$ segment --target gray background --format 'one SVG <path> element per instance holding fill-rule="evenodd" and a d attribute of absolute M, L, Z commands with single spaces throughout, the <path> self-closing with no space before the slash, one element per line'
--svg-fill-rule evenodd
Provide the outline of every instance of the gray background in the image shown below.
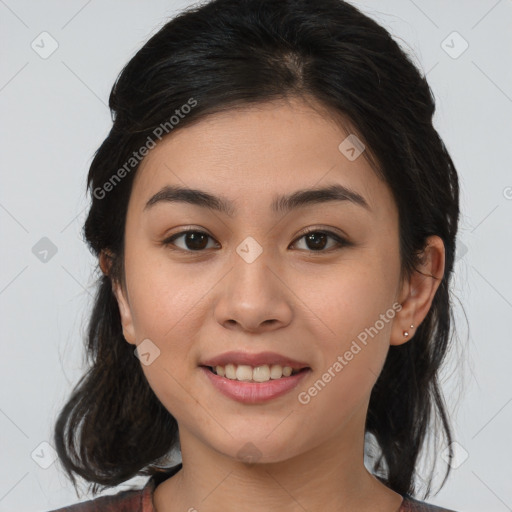
<path fill-rule="evenodd" d="M 0 511 L 45 511 L 79 501 L 57 461 L 53 461 L 52 428 L 57 414 L 83 370 L 82 336 L 92 297 L 95 262 L 80 237 L 86 210 L 85 177 L 93 155 L 111 127 L 107 98 L 117 74 L 133 54 L 175 11 L 191 2 L 163 1 L 30 1 L 0 0 L 1 62 L 0 66 L 1 164 L 0 214 L 1 244 L 0 297 L 2 339 L 0 421 Z M 370 0 L 353 3 L 386 27 L 413 56 L 418 66 L 424 70 L 437 99 L 436 127 L 445 141 L 460 175 L 462 213 L 453 291 L 458 336 L 445 371 L 444 387 L 454 424 L 457 454 L 452 475 L 439 494 L 427 500 L 460 511 L 512 511 L 511 462 L 512 387 L 510 373 L 511 353 L 512 278 L 510 271 L 512 201 L 512 176 L 510 162 L 512 98 L 512 1 Z M 146 482 L 141 476 L 106 494 Z M 59 44 L 55 52 L 45 58 L 52 44 Z"/>

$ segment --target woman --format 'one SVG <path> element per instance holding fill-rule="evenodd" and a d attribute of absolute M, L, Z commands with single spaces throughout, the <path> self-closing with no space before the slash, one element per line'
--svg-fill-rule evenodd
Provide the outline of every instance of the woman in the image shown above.
<path fill-rule="evenodd" d="M 92 201 L 84 232 L 103 272 L 89 326 L 88 349 L 93 362 L 60 414 L 55 429 L 55 443 L 63 466 L 75 484 L 74 473 L 93 484 L 93 490 L 115 486 L 137 475 L 152 476 L 143 487 L 59 510 L 138 510 L 146 512 L 260 510 L 382 511 L 443 510 L 419 500 L 415 484 L 418 461 L 436 417 L 451 456 L 451 431 L 437 377 L 451 336 L 450 286 L 459 214 L 459 190 L 456 169 L 432 122 L 435 104 L 427 82 L 385 29 L 342 0 L 215 0 L 182 13 L 156 33 L 123 69 L 109 97 L 115 123 L 91 164 L 88 183 Z M 169 468 L 169 452 L 180 448 L 182 463 Z"/>

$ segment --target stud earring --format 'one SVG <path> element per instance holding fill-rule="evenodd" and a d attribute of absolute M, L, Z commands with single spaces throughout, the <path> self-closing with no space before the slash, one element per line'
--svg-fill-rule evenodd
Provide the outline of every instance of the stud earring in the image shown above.
<path fill-rule="evenodd" d="M 403 334 L 406 338 L 409 334 L 409 332 L 405 331 L 403 331 Z M 414 327 L 414 325 L 411 325 L 410 328 L 413 329 Z"/>

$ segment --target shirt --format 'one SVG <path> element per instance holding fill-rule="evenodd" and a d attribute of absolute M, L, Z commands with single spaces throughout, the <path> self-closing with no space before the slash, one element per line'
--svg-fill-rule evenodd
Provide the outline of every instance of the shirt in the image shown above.
<path fill-rule="evenodd" d="M 122 491 L 114 495 L 100 497 L 95 499 L 54 510 L 48 512 L 155 512 L 153 504 L 153 493 L 158 485 L 178 472 L 183 465 L 181 463 L 165 472 L 158 473 L 152 476 L 142 489 Z M 456 512 L 452 510 L 438 507 L 415 499 L 411 496 L 406 494 L 399 512 Z"/>

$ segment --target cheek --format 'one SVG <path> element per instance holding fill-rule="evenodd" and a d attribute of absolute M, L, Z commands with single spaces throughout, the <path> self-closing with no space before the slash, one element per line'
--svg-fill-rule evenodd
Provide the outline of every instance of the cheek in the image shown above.
<path fill-rule="evenodd" d="M 321 381 L 312 389 L 305 391 L 311 396 L 321 392 L 324 396 L 320 401 L 327 405 L 331 399 L 336 403 L 344 404 L 341 408 L 350 408 L 370 392 L 383 366 L 389 347 L 389 342 L 393 320 L 396 314 L 393 304 L 392 287 L 389 282 L 389 277 L 373 262 L 362 260 L 336 273 L 329 280 L 316 281 L 317 287 L 310 286 L 303 288 L 301 295 L 308 298 L 306 303 L 320 321 L 316 339 L 322 355 L 318 375 Z"/>
<path fill-rule="evenodd" d="M 219 276 L 206 265 L 201 269 L 193 264 L 187 265 L 176 265 L 162 252 L 151 249 L 140 249 L 126 254 L 125 264 L 127 285 L 130 295 L 130 302 L 133 324 L 137 342 L 147 339 L 156 345 L 155 352 L 158 356 L 151 365 L 141 365 L 151 386 L 161 401 L 167 405 L 172 404 L 188 403 L 191 397 L 184 392 L 181 383 L 196 369 L 197 355 L 193 352 L 200 340 L 200 335 L 204 325 L 209 291 L 213 289 L 219 280 Z"/>
<path fill-rule="evenodd" d="M 323 338 L 320 350 L 322 354 L 321 361 L 315 372 L 315 378 L 299 390 L 298 399 L 300 407 L 308 413 L 302 416 L 306 424 L 311 423 L 311 429 L 316 425 L 314 418 L 323 417 L 325 422 L 324 428 L 328 431 L 342 427 L 345 420 L 349 419 L 357 410 L 362 410 L 366 405 L 373 387 L 383 367 L 389 347 L 389 338 L 394 311 L 391 307 L 370 309 L 360 307 L 355 303 L 342 303 L 336 317 L 330 322 L 336 330 L 337 336 L 336 340 Z"/>
<path fill-rule="evenodd" d="M 198 282 L 190 277 L 189 273 L 173 267 L 164 257 L 149 250 L 141 252 L 133 252 L 126 260 L 126 267 L 127 285 L 130 292 L 130 302 L 134 327 L 138 336 L 153 337 L 162 341 L 175 330 L 175 326 L 182 321 L 200 300 L 204 293 L 203 286 L 197 286 Z"/>
<path fill-rule="evenodd" d="M 130 293 L 130 302 L 133 324 L 138 343 L 148 338 L 154 345 L 148 345 L 151 359 L 150 364 L 143 364 L 141 358 L 141 367 L 150 386 L 160 401 L 173 416 L 183 418 L 198 405 L 183 384 L 193 368 L 194 362 L 189 353 L 195 342 L 193 331 L 201 324 L 197 316 L 197 305 L 204 291 L 195 287 L 188 274 L 177 272 L 160 260 L 151 255 L 151 250 L 138 253 L 132 252 L 126 259 L 126 276 L 128 289 Z"/>
<path fill-rule="evenodd" d="M 380 270 L 374 261 L 366 261 L 362 259 L 360 261 L 346 262 L 338 268 L 330 269 L 328 274 L 312 276 L 299 282 L 299 296 L 304 298 L 304 304 L 312 310 L 324 326 L 327 334 L 326 339 L 343 341 L 356 336 L 365 328 L 374 324 L 381 314 L 392 306 L 392 294 L 388 276 Z"/>

